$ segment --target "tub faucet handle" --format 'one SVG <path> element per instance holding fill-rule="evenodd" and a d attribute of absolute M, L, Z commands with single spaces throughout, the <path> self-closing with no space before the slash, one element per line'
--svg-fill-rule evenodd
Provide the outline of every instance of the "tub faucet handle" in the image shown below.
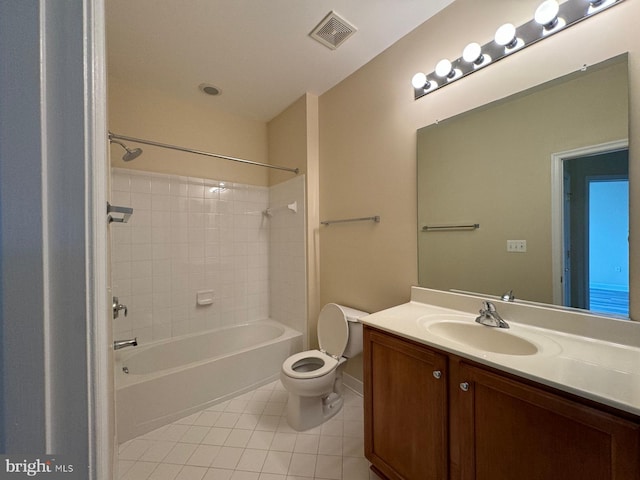
<path fill-rule="evenodd" d="M 127 309 L 126 305 L 120 304 L 119 301 L 118 297 L 113 296 L 113 319 L 117 319 L 119 316 L 119 312 L 124 309 L 124 316 L 126 317 L 128 313 L 128 309 Z"/>

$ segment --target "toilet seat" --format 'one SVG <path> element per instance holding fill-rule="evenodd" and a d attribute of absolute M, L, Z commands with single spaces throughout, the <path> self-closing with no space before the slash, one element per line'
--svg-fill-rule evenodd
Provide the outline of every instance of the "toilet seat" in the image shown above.
<path fill-rule="evenodd" d="M 282 369 L 283 373 L 289 377 L 300 379 L 315 378 L 320 377 L 329 373 L 337 367 L 339 361 L 331 356 L 318 350 L 310 350 L 295 354 L 287 358 L 283 364 Z M 305 368 L 313 368 L 308 370 Z"/>

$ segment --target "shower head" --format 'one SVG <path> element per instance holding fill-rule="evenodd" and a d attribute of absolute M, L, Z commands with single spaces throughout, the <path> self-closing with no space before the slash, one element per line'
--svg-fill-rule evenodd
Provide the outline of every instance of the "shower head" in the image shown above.
<path fill-rule="evenodd" d="M 125 147 L 126 151 L 127 150 L 125 154 L 123 155 L 122 159 L 126 162 L 133 160 L 139 156 L 143 153 L 142 149 L 140 148 L 128 149 L 130 148 Z"/>
<path fill-rule="evenodd" d="M 125 144 L 119 141 L 112 139 L 110 133 L 109 140 L 111 143 L 115 143 L 123 147 L 126 151 L 122 158 L 126 162 L 133 160 L 142 154 L 143 152 L 141 148 L 136 148 L 132 149 L 128 148 Z"/>

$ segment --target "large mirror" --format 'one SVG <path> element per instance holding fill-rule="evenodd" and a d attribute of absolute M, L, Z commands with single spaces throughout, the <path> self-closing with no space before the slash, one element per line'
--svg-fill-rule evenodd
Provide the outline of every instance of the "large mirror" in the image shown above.
<path fill-rule="evenodd" d="M 445 290 L 459 290 L 500 296 L 511 289 L 517 299 L 588 309 L 608 314 L 628 316 L 629 267 L 628 244 L 628 82 L 627 59 L 625 55 L 419 130 L 417 146 L 419 282 L 421 286 Z"/>

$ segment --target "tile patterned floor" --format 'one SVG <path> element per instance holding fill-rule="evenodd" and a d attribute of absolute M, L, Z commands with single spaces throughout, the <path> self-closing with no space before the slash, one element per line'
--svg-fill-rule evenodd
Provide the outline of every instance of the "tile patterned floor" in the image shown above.
<path fill-rule="evenodd" d="M 345 388 L 345 401 L 342 411 L 323 425 L 304 432 L 296 432 L 285 422 L 287 393 L 278 381 L 214 406 L 120 445 L 118 480 L 376 480 L 380 478 L 369 470 L 369 464 L 363 453 L 363 410 L 362 397 Z"/>

